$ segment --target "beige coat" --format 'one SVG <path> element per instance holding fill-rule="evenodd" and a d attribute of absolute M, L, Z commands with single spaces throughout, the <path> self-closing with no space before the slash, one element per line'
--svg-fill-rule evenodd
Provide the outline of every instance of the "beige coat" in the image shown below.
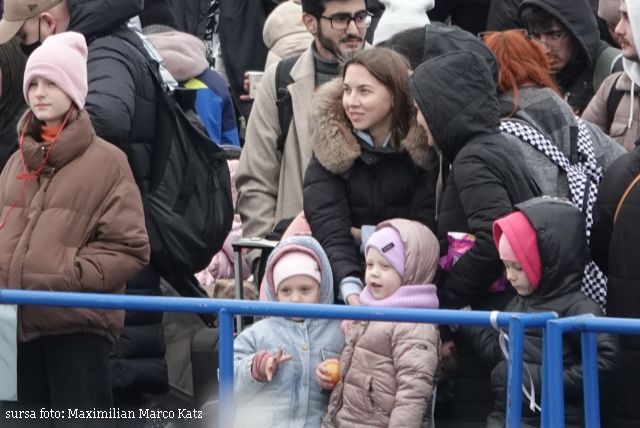
<path fill-rule="evenodd" d="M 417 428 L 430 426 L 431 406 L 435 374 L 439 358 L 439 334 L 436 326 L 432 324 L 422 324 L 356 321 L 350 324 L 346 333 L 346 345 L 341 357 L 341 380 L 332 393 L 327 414 L 323 422 L 323 428 L 337 427 L 362 428 Z"/>
<path fill-rule="evenodd" d="M 640 87 L 636 86 L 634 90 L 633 109 L 632 113 L 631 88 L 632 82 L 628 75 L 624 72 L 620 72 L 612 75 L 605 79 L 602 84 L 582 115 L 582 118 L 595 124 L 629 151 L 631 151 L 635 148 L 634 144 L 640 135 Z M 614 116 L 610 129 L 607 129 L 607 100 L 614 84 L 617 89 L 625 92 L 619 104 Z M 631 126 L 629 127 L 629 119 L 631 112 L 632 114 Z"/>
<path fill-rule="evenodd" d="M 303 209 L 302 186 L 305 171 L 313 152 L 309 132 L 308 117 L 312 98 L 315 88 L 315 67 L 311 47 L 301 55 L 291 71 L 293 83 L 289 85 L 293 110 L 293 117 L 285 145 L 283 154 L 278 153 L 276 143 L 280 133 L 276 101 L 275 78 L 276 64 L 266 70 L 258 90 L 249 120 L 243 149 L 238 168 L 236 183 L 239 194 L 237 205 L 243 224 L 243 237 L 264 237 L 271 232 L 275 224 L 282 219 L 296 216 Z"/>
<path fill-rule="evenodd" d="M 17 178 L 23 173 L 23 158 L 30 171 L 37 169 L 44 155 L 43 145 L 26 136 L 20 151 L 12 156 L 0 176 L 0 213 L 4 224 L 0 230 L 0 288 L 31 290 L 106 293 L 122 293 L 125 283 L 147 264 L 149 259 L 149 246 L 140 194 L 124 153 L 119 149 L 96 136 L 87 112 L 83 111 L 80 116 L 61 133 L 51 151 L 47 164 L 37 178 L 25 180 Z M 19 341 L 29 341 L 41 336 L 76 333 L 95 333 L 114 340 L 123 325 L 124 311 L 72 308 L 23 306 L 19 310 Z"/>

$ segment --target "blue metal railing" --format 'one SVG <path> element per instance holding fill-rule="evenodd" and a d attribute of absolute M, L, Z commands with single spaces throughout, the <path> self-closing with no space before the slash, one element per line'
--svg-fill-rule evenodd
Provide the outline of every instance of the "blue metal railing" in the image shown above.
<path fill-rule="evenodd" d="M 596 317 L 592 315 L 581 315 L 548 321 L 545 347 L 544 366 L 543 402 L 549 405 L 542 408 L 542 428 L 564 428 L 563 348 L 563 334 L 573 332 L 581 332 L 582 354 L 584 407 L 585 426 L 589 428 L 600 428 L 599 383 L 597 361 L 597 333 L 627 334 L 640 335 L 640 319 L 631 319 Z"/>
<path fill-rule="evenodd" d="M 549 320 L 556 318 L 556 313 L 523 314 L 519 313 L 446 310 L 431 310 L 358 307 L 312 304 L 292 304 L 235 300 L 172 297 L 152 297 L 36 291 L 0 290 L 0 304 L 10 304 L 135 310 L 218 314 L 219 340 L 219 391 L 220 427 L 233 427 L 234 392 L 233 341 L 234 331 L 233 316 L 238 315 L 296 317 L 428 323 L 447 325 L 469 325 L 509 327 L 509 355 L 507 397 L 507 427 L 520 427 L 522 398 L 521 387 L 522 383 L 524 332 L 525 328 L 543 328 Z"/>

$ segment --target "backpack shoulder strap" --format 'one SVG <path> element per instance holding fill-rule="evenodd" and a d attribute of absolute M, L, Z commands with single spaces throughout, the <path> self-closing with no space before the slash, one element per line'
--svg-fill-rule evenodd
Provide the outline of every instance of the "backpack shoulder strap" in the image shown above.
<path fill-rule="evenodd" d="M 624 95 L 624 91 L 618 90 L 616 86 L 621 76 L 620 74 L 615 80 L 607 97 L 606 107 L 607 121 L 607 126 L 606 128 L 608 134 L 609 133 L 615 117 L 615 114 L 622 99 Z"/>
<path fill-rule="evenodd" d="M 279 152 L 283 153 L 286 140 L 293 115 L 293 110 L 291 96 L 287 88 L 289 84 L 293 83 L 293 79 L 290 74 L 293 67 L 299 58 L 299 56 L 292 56 L 279 61 L 276 67 L 275 90 L 276 88 L 276 105 L 278 112 L 278 118 L 280 129 L 280 134 L 278 138 L 276 147 Z"/>
<path fill-rule="evenodd" d="M 507 119 L 502 119 L 500 127 L 501 131 L 515 136 L 535 148 L 546 156 L 557 165 L 566 172 L 570 166 L 570 162 L 564 154 L 545 136 L 539 131 L 527 123 L 521 120 Z"/>
<path fill-rule="evenodd" d="M 620 50 L 610 46 L 608 46 L 600 51 L 595 63 L 592 80 L 594 91 L 596 91 L 605 79 L 611 74 L 616 63 L 621 56 Z"/>
<path fill-rule="evenodd" d="M 626 199 L 631 191 L 640 180 L 640 174 L 639 174 L 631 181 L 623 193 L 616 206 L 614 211 L 613 222 L 615 224 L 620 209 Z"/>

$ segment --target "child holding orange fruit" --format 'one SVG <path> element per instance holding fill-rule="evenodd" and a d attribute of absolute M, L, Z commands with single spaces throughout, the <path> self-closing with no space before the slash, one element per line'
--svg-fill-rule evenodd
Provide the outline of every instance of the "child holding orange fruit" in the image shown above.
<path fill-rule="evenodd" d="M 237 405 L 235 427 L 259 426 L 274 427 L 319 427 L 328 405 L 329 393 L 316 377 L 317 367 L 324 362 L 336 361 L 344 346 L 344 339 L 339 320 L 288 318 L 273 317 L 259 321 L 240 333 L 234 342 L 234 366 L 236 399 Z M 282 240 L 269 257 L 265 277 L 266 295 L 269 300 L 290 303 L 333 303 L 333 276 L 327 256 L 318 242 L 310 236 L 293 236 Z"/>
<path fill-rule="evenodd" d="M 415 428 L 431 426 L 431 408 L 436 371 L 438 367 L 440 339 L 437 326 L 430 324 L 398 323 L 375 321 L 354 321 L 345 323 L 346 345 L 341 357 L 341 379 L 333 390 L 327 414 L 323 421 L 322 427 L 348 426 L 353 427 L 400 427 Z M 439 245 L 437 239 L 427 227 L 418 222 L 401 219 L 395 219 L 380 223 L 365 245 L 366 266 L 365 279 L 366 286 L 360 295 L 360 304 L 368 306 L 414 308 L 439 308 L 435 285 L 431 284 L 439 259 Z M 329 373 L 324 362 L 324 373 Z"/>

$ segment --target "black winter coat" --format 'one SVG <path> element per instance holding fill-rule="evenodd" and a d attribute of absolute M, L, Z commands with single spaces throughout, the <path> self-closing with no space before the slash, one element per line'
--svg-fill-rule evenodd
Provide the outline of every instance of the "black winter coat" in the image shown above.
<path fill-rule="evenodd" d="M 310 122 L 315 124 L 312 133 L 314 156 L 307 167 L 303 189 L 304 212 L 313 234 L 325 250 L 331 263 L 337 294 L 341 279 L 351 276 L 363 279 L 363 258 L 351 233 L 351 227 L 359 228 L 364 225 L 376 225 L 384 220 L 395 218 L 404 218 L 419 221 L 434 230 L 437 166 L 429 156 L 425 136 L 415 124 L 397 150 L 391 148 L 375 149 L 355 136 L 342 110 L 342 81 L 338 79 L 324 85 L 314 97 L 314 108 Z"/>
<path fill-rule="evenodd" d="M 412 79 L 412 90 L 445 161 L 451 166 L 438 211 L 438 234 L 441 244 L 441 253 L 447 253 L 447 232 L 469 232 L 476 236 L 475 246 L 461 257 L 442 281 L 438 283 L 441 307 L 458 308 L 468 305 L 478 309 L 500 308 L 507 302 L 503 297 L 488 292 L 488 288 L 502 273 L 503 267 L 492 239 L 492 221 L 511 212 L 515 204 L 539 195 L 539 190 L 526 164 L 520 159 L 518 151 L 499 132 L 500 111 L 493 78 L 484 60 L 475 53 L 457 51 L 439 56 L 417 68 Z"/>
<path fill-rule="evenodd" d="M 552 311 L 557 311 L 559 318 L 586 314 L 604 316 L 599 306 L 580 291 L 584 267 L 590 258 L 584 230 L 585 226 L 583 214 L 569 202 L 550 198 L 536 198 L 516 206 L 527 218 L 536 231 L 539 254 L 543 270 L 538 288 L 530 296 L 516 296 L 507 304 L 505 311 L 530 313 Z M 505 423 L 506 405 L 505 401 L 508 363 L 500 349 L 497 332 L 492 329 L 472 328 L 467 330 L 467 334 L 471 333 L 476 351 L 488 363 L 495 367 L 492 372 L 492 385 L 495 395 L 495 412 L 488 418 L 487 427 L 503 427 Z M 578 334 L 564 335 L 563 349 L 564 371 L 564 389 L 566 426 L 583 426 L 582 364 L 580 338 Z M 542 350 L 543 340 L 541 330 L 525 330 L 524 363 L 526 368 L 523 378 L 524 386 L 529 390 L 529 372 L 536 394 L 537 405 L 540 404 L 542 381 Z M 618 364 L 618 342 L 612 334 L 600 334 L 598 338 L 598 366 L 600 374 L 601 395 L 608 393 Z M 523 427 L 540 426 L 539 413 L 534 414 L 529 411 L 529 400 L 523 396 Z"/>
<path fill-rule="evenodd" d="M 640 183 L 632 188 L 620 209 L 615 224 L 613 220 L 615 209 L 629 183 L 640 173 L 640 146 L 633 151 L 620 157 L 610 166 L 600 186 L 598 197 L 594 210 L 594 221 L 590 243 L 593 259 L 608 276 L 607 315 L 613 317 L 640 318 L 640 252 L 637 247 L 640 240 Z M 620 336 L 620 345 L 622 352 L 622 365 L 616 388 L 611 400 L 612 408 L 607 412 L 613 415 L 607 426 L 640 427 L 640 411 L 637 398 L 640 394 L 640 337 L 634 335 Z"/>
<path fill-rule="evenodd" d="M 156 89 L 143 57 L 144 48 L 141 39 L 125 25 L 128 20 L 142 11 L 142 0 L 67 0 L 71 15 L 69 29 L 84 34 L 88 44 L 88 91 L 86 106 L 97 134 L 105 140 L 118 146 L 126 153 L 136 181 L 142 189 L 146 188 L 151 172 L 151 157 L 156 130 Z M 163 393 L 168 389 L 167 368 L 164 358 L 165 347 L 161 313 L 126 311 L 125 329 L 115 347 L 112 362 L 112 384 L 115 389 L 140 392 Z M 159 286 L 160 278 L 151 264 L 126 284 L 126 294 L 149 296 L 161 294 Z"/>

